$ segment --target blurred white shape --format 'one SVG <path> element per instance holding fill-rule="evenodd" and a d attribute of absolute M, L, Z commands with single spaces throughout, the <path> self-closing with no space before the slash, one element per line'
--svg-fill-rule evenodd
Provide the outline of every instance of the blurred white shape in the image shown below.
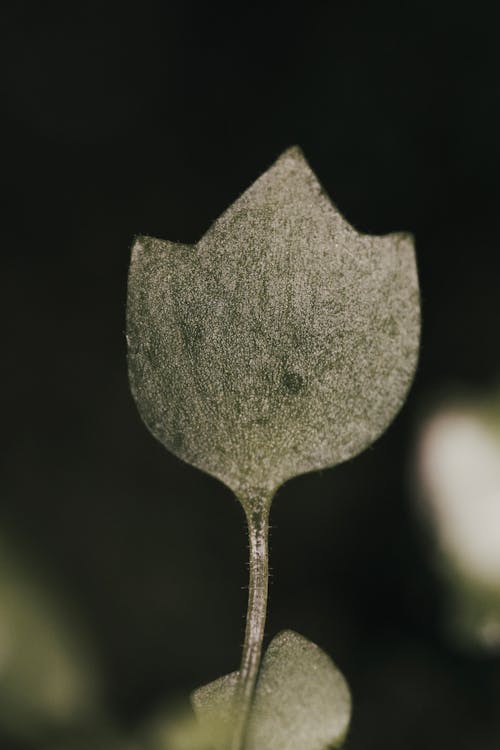
<path fill-rule="evenodd" d="M 431 510 L 440 544 L 466 574 L 487 584 L 500 586 L 500 439 L 491 428 L 471 413 L 455 411 L 440 413 L 429 422 L 422 435 L 419 463 L 425 498 Z"/>
<path fill-rule="evenodd" d="M 496 409 L 494 399 L 489 404 L 482 400 L 475 406 L 469 402 L 442 409 L 429 419 L 421 431 L 417 457 L 419 495 L 430 519 L 438 553 L 435 557 L 440 575 L 447 588 L 448 618 L 451 631 L 463 644 L 475 645 L 487 649 L 500 649 L 500 423 L 495 422 Z"/>
<path fill-rule="evenodd" d="M 478 634 L 482 642 L 486 647 L 493 648 L 500 645 L 500 620 L 493 617 L 487 619 L 478 626 Z"/>

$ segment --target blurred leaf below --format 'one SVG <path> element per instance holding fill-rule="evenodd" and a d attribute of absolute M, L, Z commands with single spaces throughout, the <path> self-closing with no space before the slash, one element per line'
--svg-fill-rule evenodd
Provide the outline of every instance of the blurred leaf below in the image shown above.
<path fill-rule="evenodd" d="M 49 582 L 35 569 L 35 565 L 22 556 L 4 534 L 0 534 L 0 733 L 23 740 L 39 739 L 46 735 L 89 722 L 98 712 L 100 681 L 91 646 L 63 596 L 58 595 Z"/>
<path fill-rule="evenodd" d="M 249 725 L 246 747 L 250 750 L 321 750 L 340 747 L 345 739 L 351 716 L 351 700 L 348 686 L 343 676 L 330 659 L 319 647 L 293 631 L 283 631 L 275 637 L 269 646 L 263 660 Z M 231 729 L 231 716 L 232 704 L 238 673 L 236 672 L 225 676 L 197 690 L 193 695 L 193 704 L 201 725 L 211 738 L 211 750 L 221 750 L 225 745 L 224 741 Z"/>

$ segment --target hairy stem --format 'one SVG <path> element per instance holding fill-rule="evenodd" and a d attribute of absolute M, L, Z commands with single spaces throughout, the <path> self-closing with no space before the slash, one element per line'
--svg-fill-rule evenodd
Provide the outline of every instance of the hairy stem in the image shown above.
<path fill-rule="evenodd" d="M 231 750 L 244 750 L 247 727 L 260 664 L 267 606 L 268 584 L 268 555 L 269 513 L 270 499 L 262 496 L 243 503 L 247 520 L 250 552 L 248 604 L 245 637 L 239 676 L 234 703 L 234 721 Z"/>

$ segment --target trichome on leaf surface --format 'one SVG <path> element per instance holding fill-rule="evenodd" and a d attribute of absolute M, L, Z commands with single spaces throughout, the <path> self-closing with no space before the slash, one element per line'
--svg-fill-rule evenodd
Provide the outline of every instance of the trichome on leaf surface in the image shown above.
<path fill-rule="evenodd" d="M 360 453 L 384 431 L 404 402 L 416 367 L 420 327 L 418 282 L 412 238 L 407 234 L 365 235 L 352 228 L 333 206 L 298 148 L 289 149 L 219 218 L 195 246 L 138 236 L 133 247 L 128 290 L 127 330 L 130 385 L 141 416 L 154 436 L 178 457 L 220 479 L 233 491 L 245 510 L 250 538 L 250 587 L 245 642 L 239 671 L 198 690 L 192 698 L 200 720 L 211 726 L 214 746 L 244 750 L 320 750 L 327 746 L 338 747 L 348 728 L 351 702 L 345 681 L 327 656 L 303 637 L 288 631 L 273 639 L 261 665 L 268 578 L 268 517 L 272 499 L 280 484 L 299 474 L 336 465 Z"/>

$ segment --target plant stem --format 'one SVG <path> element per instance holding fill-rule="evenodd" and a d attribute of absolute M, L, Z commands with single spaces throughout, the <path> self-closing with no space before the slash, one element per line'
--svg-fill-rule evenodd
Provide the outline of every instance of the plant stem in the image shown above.
<path fill-rule="evenodd" d="M 246 514 L 249 538 L 250 557 L 249 570 L 249 590 L 245 637 L 237 687 L 234 702 L 234 724 L 230 750 L 244 750 L 248 722 L 260 664 L 267 606 L 268 584 L 268 546 L 270 498 L 261 497 L 242 502 Z"/>

